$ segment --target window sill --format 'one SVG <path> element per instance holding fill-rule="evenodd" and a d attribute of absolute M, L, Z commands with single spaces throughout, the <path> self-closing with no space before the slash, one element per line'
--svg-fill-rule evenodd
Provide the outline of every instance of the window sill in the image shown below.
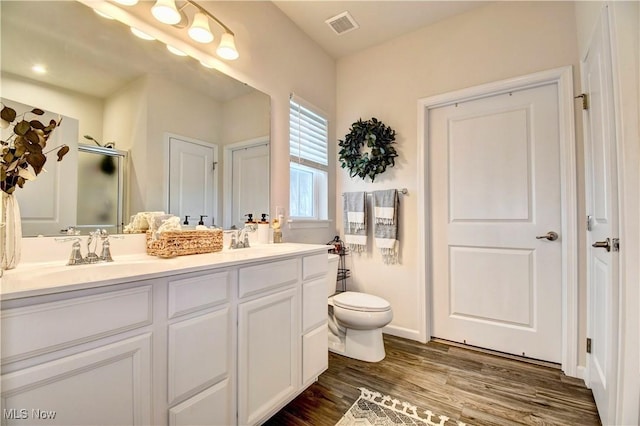
<path fill-rule="evenodd" d="M 329 228 L 329 225 L 333 222 L 330 220 L 301 220 L 291 219 L 287 221 L 289 229 L 314 229 Z"/>

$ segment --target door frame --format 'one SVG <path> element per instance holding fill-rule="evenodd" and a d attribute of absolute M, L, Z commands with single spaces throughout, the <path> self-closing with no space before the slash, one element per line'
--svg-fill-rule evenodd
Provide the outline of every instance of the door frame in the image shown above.
<path fill-rule="evenodd" d="M 165 132 L 163 137 L 164 159 L 165 157 L 164 165 L 163 188 L 163 204 L 165 212 L 169 212 L 169 198 L 170 176 L 170 142 L 171 138 L 179 139 L 183 141 L 207 147 L 213 149 L 214 156 L 213 160 L 215 165 L 219 165 L 219 148 L 217 144 L 204 141 L 173 133 Z M 218 193 L 218 167 L 215 167 L 212 174 L 212 181 L 213 189 L 216 194 Z M 219 195 L 217 195 L 212 198 L 212 210 L 216 215 L 218 214 L 219 200 Z"/>
<path fill-rule="evenodd" d="M 558 101 L 560 140 L 560 158 L 562 242 L 562 370 L 567 376 L 577 377 L 584 372 L 578 369 L 578 286 L 577 275 L 578 269 L 577 212 L 575 207 L 577 203 L 576 147 L 575 138 L 572 65 L 545 71 L 481 85 L 420 99 L 418 101 L 418 217 L 423 219 L 418 221 L 419 249 L 418 258 L 425 259 L 424 267 L 419 270 L 420 290 L 419 299 L 425 301 L 421 304 L 420 315 L 420 341 L 425 342 L 430 340 L 432 325 L 431 308 L 432 280 L 431 276 L 430 215 L 431 207 L 427 168 L 430 160 L 428 145 L 429 124 L 428 120 L 429 110 L 458 102 L 463 102 L 529 88 L 552 84 L 558 86 Z"/>
<path fill-rule="evenodd" d="M 230 226 L 232 217 L 232 205 L 231 201 L 232 197 L 232 179 L 233 173 L 232 162 L 232 158 L 233 151 L 241 149 L 248 148 L 265 144 L 270 145 L 270 135 L 265 135 L 259 137 L 234 143 L 232 144 L 224 145 L 223 152 L 223 203 L 224 207 L 223 216 L 223 225 L 226 229 Z M 269 152 L 271 152 L 269 146 Z"/>

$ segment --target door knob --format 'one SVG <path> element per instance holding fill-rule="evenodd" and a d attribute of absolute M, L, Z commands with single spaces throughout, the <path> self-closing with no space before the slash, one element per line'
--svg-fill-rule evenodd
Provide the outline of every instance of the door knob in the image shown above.
<path fill-rule="evenodd" d="M 610 252 L 611 249 L 610 238 L 606 238 L 606 240 L 604 241 L 598 241 L 592 244 L 592 247 L 599 248 L 605 248 L 607 252 Z"/>
<path fill-rule="evenodd" d="M 546 239 L 550 241 L 554 241 L 558 239 L 559 236 L 558 233 L 557 233 L 553 231 L 550 231 L 545 234 L 546 235 L 536 236 L 536 239 Z"/>

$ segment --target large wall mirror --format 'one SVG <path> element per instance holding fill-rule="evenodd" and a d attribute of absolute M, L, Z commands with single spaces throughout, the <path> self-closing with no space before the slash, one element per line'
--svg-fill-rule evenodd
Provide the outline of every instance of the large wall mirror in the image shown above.
<path fill-rule="evenodd" d="M 57 200 L 50 206 L 51 225 L 25 226 L 24 235 L 55 235 L 68 226 L 78 226 L 78 222 L 67 223 L 58 217 L 60 207 L 73 203 L 77 211 L 79 199 L 90 199 L 82 191 L 102 184 L 79 185 L 77 180 L 80 152 L 78 146 L 87 142 L 83 135 L 89 135 L 104 144 L 114 143 L 117 150 L 127 154 L 122 191 L 122 223 L 127 223 L 130 215 L 140 211 L 163 211 L 182 216 L 190 216 L 193 224 L 206 215 L 205 224 L 228 227 L 242 224 L 245 213 L 269 213 L 270 97 L 218 71 L 206 68 L 192 58 L 175 56 L 160 42 L 143 40 L 134 36 L 123 23 L 99 17 L 91 8 L 75 1 L 17 1 L 1 3 L 1 94 L 4 101 L 42 108 L 49 113 L 63 116 L 67 129 L 59 134 L 57 143 L 67 143 L 76 151 L 54 167 L 55 159 L 50 158 L 45 166 L 52 182 L 28 182 L 31 191 L 57 191 Z M 202 180 L 194 165 L 209 173 L 210 177 Z M 34 65 L 42 65 L 47 71 L 39 74 L 33 70 Z M 108 202 L 91 198 L 93 203 Z M 23 225 L 28 221 L 23 210 Z M 25 207 L 27 215 L 34 207 Z M 203 148 L 212 154 L 202 154 Z"/>

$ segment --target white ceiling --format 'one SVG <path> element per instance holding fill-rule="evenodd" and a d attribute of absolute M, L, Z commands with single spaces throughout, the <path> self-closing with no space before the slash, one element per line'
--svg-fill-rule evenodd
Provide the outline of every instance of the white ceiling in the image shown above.
<path fill-rule="evenodd" d="M 348 1 L 334 1 L 330 0 L 318 1 L 277 1 L 272 2 L 329 54 L 336 59 L 376 45 L 444 19 L 487 4 L 487 1 L 434 1 L 428 0 L 398 1 L 374 1 L 370 0 Z M 326 20 L 347 10 L 359 25 L 358 29 L 338 36 L 325 22 Z"/>

